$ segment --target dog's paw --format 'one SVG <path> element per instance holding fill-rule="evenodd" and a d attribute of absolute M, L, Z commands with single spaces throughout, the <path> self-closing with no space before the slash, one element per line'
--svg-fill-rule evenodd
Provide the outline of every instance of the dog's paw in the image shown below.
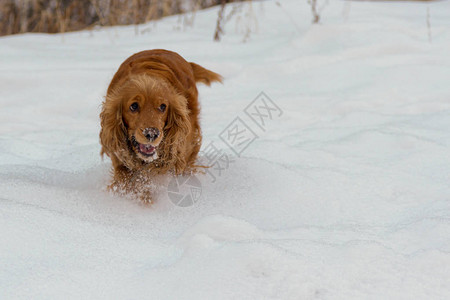
<path fill-rule="evenodd" d="M 151 205 L 153 202 L 153 198 L 152 194 L 149 190 L 145 190 L 145 191 L 140 192 L 136 194 L 137 198 L 144 204 L 147 205 Z"/>
<path fill-rule="evenodd" d="M 114 181 L 109 185 L 107 187 L 107 191 L 110 193 L 128 198 L 131 200 L 136 200 L 145 204 L 152 204 L 153 200 L 153 196 L 152 189 L 147 186 L 149 185 L 144 184 L 143 184 L 141 180 L 131 183 L 125 183 L 118 181 Z"/>
<path fill-rule="evenodd" d="M 123 189 L 121 189 L 119 184 L 116 182 L 112 182 L 111 184 L 107 186 L 106 190 L 110 193 L 121 193 L 119 192 Z"/>

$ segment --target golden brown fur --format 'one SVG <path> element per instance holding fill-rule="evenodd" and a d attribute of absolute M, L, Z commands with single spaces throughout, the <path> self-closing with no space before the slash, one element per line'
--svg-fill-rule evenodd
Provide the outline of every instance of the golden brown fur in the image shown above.
<path fill-rule="evenodd" d="M 170 173 L 176 175 L 195 171 L 195 163 L 202 139 L 199 121 L 199 106 L 196 82 L 202 82 L 208 85 L 215 80 L 221 82 L 221 76 L 194 63 L 190 63 L 174 52 L 159 49 L 144 51 L 134 54 L 122 63 L 109 85 L 100 116 L 101 122 L 100 142 L 102 146 L 101 155 L 105 154 L 111 158 L 113 167 L 113 181 L 109 188 L 123 192 L 134 192 L 144 195 L 145 200 L 150 200 L 147 192 L 138 190 L 143 188 L 142 182 L 148 183 L 153 175 Z"/>

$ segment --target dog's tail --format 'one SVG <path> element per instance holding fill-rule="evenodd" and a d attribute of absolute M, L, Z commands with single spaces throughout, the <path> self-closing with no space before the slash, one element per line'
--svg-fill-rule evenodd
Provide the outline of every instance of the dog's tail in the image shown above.
<path fill-rule="evenodd" d="M 222 83 L 223 77 L 220 75 L 216 73 L 206 69 L 196 63 L 190 62 L 194 75 L 196 83 L 197 82 L 201 82 L 209 86 L 210 86 L 211 82 L 217 81 Z"/>

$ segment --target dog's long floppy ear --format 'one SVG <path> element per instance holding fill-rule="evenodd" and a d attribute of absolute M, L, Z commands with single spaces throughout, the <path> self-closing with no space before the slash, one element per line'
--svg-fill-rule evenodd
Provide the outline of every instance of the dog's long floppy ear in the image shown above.
<path fill-rule="evenodd" d="M 186 138 L 189 134 L 191 129 L 189 114 L 189 110 L 187 107 L 187 99 L 180 95 L 178 95 L 169 102 L 168 115 L 164 131 L 165 135 L 164 141 L 163 158 L 162 156 L 164 162 L 169 164 L 173 169 L 176 175 L 180 175 L 184 170 L 186 166 L 186 158 L 184 154 L 186 150 Z"/>
<path fill-rule="evenodd" d="M 127 148 L 126 129 L 122 117 L 122 104 L 119 96 L 109 94 L 102 105 L 102 111 L 100 114 L 101 123 L 100 140 L 102 146 L 101 153 L 102 157 L 105 154 L 112 158 L 115 156 L 120 159 L 120 154 Z"/>

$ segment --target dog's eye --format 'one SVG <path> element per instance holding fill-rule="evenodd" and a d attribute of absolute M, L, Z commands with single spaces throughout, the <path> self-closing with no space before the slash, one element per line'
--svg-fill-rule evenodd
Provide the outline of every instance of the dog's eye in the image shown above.
<path fill-rule="evenodd" d="M 130 111 L 134 112 L 138 110 L 139 108 L 139 104 L 136 102 L 135 102 L 131 104 L 130 107 Z"/>
<path fill-rule="evenodd" d="M 162 112 L 164 112 L 166 109 L 166 105 L 165 104 L 161 104 L 159 108 L 158 109 Z"/>

